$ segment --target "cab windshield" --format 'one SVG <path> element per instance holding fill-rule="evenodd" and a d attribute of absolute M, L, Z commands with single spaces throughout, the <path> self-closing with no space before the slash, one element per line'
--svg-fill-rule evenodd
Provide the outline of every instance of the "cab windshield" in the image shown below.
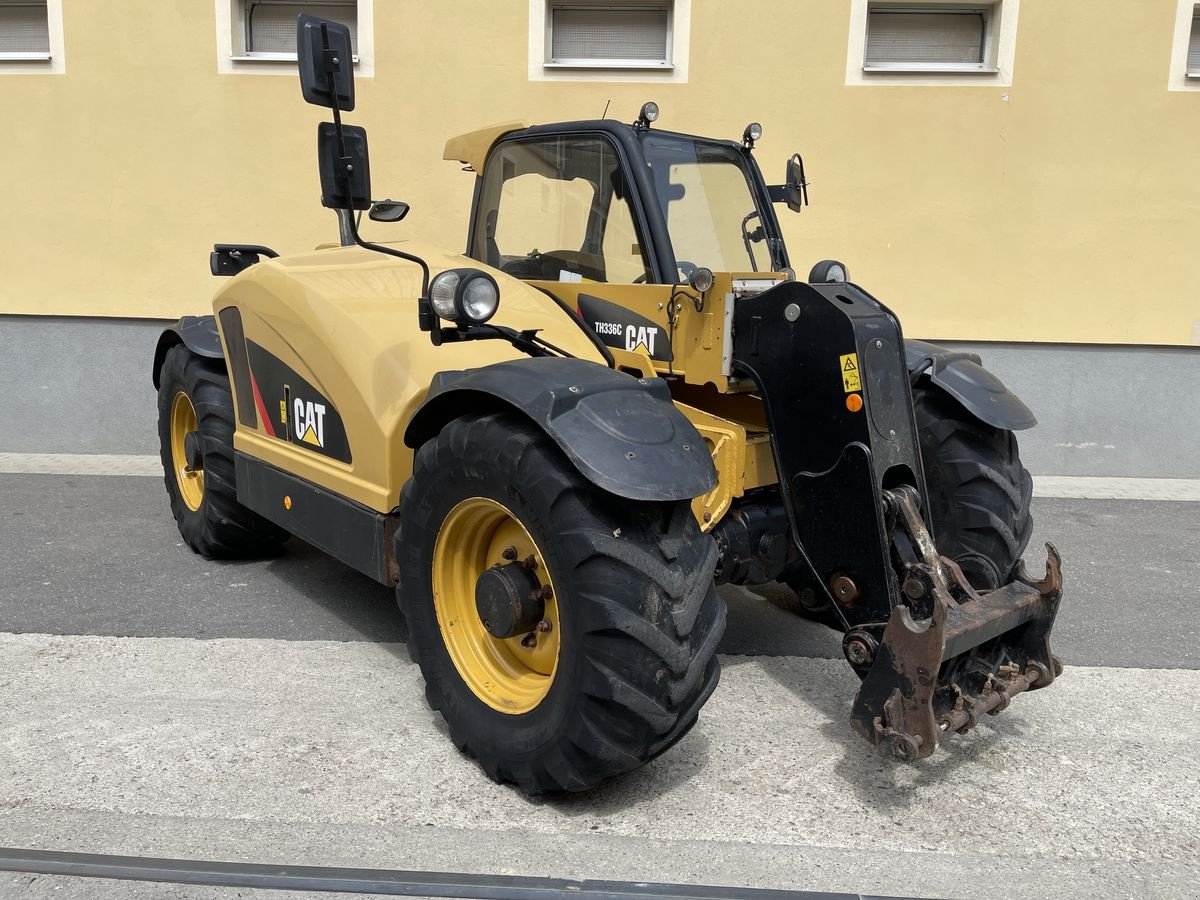
<path fill-rule="evenodd" d="M 644 157 L 648 163 L 656 197 L 666 219 L 676 261 L 685 277 L 699 265 L 719 272 L 772 271 L 772 262 L 765 240 L 759 210 L 752 192 L 742 153 L 734 147 L 673 134 L 645 131 L 641 136 Z"/>

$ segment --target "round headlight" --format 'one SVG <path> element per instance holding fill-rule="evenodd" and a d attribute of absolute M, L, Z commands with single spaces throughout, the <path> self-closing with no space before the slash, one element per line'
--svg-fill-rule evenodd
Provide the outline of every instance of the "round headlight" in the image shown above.
<path fill-rule="evenodd" d="M 761 123 L 755 122 L 751 122 L 745 128 L 743 136 L 743 141 L 750 144 L 758 141 L 762 136 L 763 131 Z"/>
<path fill-rule="evenodd" d="M 441 272 L 430 281 L 429 298 L 434 311 L 440 318 L 453 322 L 461 327 L 486 323 L 498 309 L 499 291 L 494 278 L 486 272 L 471 268 L 457 268 Z"/>
<path fill-rule="evenodd" d="M 639 118 L 648 123 L 653 123 L 658 119 L 660 112 L 658 104 L 653 101 L 647 101 L 641 108 Z"/>
<path fill-rule="evenodd" d="M 438 274 L 431 282 L 429 288 L 430 300 L 437 315 L 441 318 L 452 321 L 456 319 L 455 299 L 460 281 L 460 274 L 455 270 L 449 270 Z"/>
<path fill-rule="evenodd" d="M 464 316 L 474 324 L 481 324 L 489 320 L 498 309 L 499 295 L 497 283 L 487 273 L 480 272 L 464 281 L 462 290 L 461 309 Z"/>

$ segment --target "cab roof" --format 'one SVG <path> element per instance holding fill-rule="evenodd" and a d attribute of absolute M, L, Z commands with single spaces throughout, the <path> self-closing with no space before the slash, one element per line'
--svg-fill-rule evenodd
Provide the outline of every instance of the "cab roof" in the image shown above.
<path fill-rule="evenodd" d="M 573 121 L 532 125 L 526 120 L 515 120 L 487 126 L 449 139 L 445 146 L 443 159 L 460 161 L 478 174 L 483 171 L 488 153 L 498 140 L 512 133 L 526 131 L 532 136 L 536 135 L 579 132 L 608 132 L 620 142 L 628 141 L 636 132 L 635 126 L 613 119 Z M 662 129 L 654 129 L 654 133 L 670 135 L 738 148 L 742 147 L 738 142 L 694 135 Z"/>
<path fill-rule="evenodd" d="M 482 172 L 487 154 L 498 139 L 506 134 L 528 128 L 531 123 L 525 120 L 512 120 L 507 122 L 486 126 L 477 130 L 450 138 L 445 145 L 443 159 L 460 161 L 477 172 Z"/>

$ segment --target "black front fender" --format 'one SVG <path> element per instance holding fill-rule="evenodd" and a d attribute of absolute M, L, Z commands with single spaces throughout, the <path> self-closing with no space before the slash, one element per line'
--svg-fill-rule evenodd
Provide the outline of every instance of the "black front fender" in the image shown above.
<path fill-rule="evenodd" d="M 715 488 L 717 475 L 705 443 L 690 421 L 674 405 L 667 384 L 659 378 L 639 379 L 596 363 L 576 359 L 530 358 L 503 362 L 479 369 L 440 373 L 434 377 L 427 398 L 405 428 L 405 445 L 415 449 L 436 435 L 447 422 L 470 413 L 513 410 L 527 417 L 553 439 L 584 477 L 605 491 L 628 499 L 651 501 L 689 500 Z"/>
<path fill-rule="evenodd" d="M 157 343 L 152 370 L 152 380 L 155 388 L 159 389 L 159 374 L 167 352 L 174 346 L 181 343 L 194 353 L 210 358 L 223 359 L 223 353 L 215 316 L 185 316 L 162 332 Z"/>
<path fill-rule="evenodd" d="M 1016 431 L 1030 428 L 1037 424 L 1037 419 L 1027 405 L 982 365 L 979 357 L 973 354 L 952 351 L 934 344 L 918 340 L 904 339 L 907 368 L 913 381 L 927 371 L 932 382 L 951 396 L 982 421 L 997 428 Z"/>

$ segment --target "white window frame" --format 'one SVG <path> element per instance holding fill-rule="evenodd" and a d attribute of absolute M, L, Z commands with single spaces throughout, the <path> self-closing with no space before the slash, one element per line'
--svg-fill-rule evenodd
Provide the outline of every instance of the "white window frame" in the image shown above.
<path fill-rule="evenodd" d="M 600 69 L 620 68 L 625 69 L 670 70 L 673 66 L 672 60 L 674 17 L 673 0 L 629 0 L 625 2 L 577 2 L 573 0 L 546 0 L 544 51 L 544 67 L 549 68 Z M 664 60 L 642 60 L 626 58 L 571 58 L 555 60 L 552 56 L 553 12 L 557 8 L 610 11 L 646 9 L 666 9 L 667 13 Z"/>
<path fill-rule="evenodd" d="M 995 28 L 998 10 L 994 4 L 973 5 L 947 4 L 900 4 L 873 2 L 868 5 L 868 31 L 865 39 L 863 71 L 867 73 L 911 72 L 930 73 L 995 74 Z M 869 44 L 870 16 L 876 12 L 920 14 L 974 14 L 983 17 L 983 30 L 981 52 L 982 60 L 978 63 L 942 62 L 925 61 L 917 62 L 896 61 L 892 62 L 870 63 L 866 60 L 866 48 Z"/>
<path fill-rule="evenodd" d="M 692 0 L 529 0 L 529 80 L 534 81 L 584 81 L 662 83 L 686 83 L 688 78 L 691 10 Z M 574 6 L 583 8 L 668 7 L 667 58 L 665 62 L 623 59 L 607 60 L 554 60 L 550 59 L 551 37 L 551 9 L 559 6 Z"/>
<path fill-rule="evenodd" d="M 296 76 L 296 55 L 284 53 L 246 53 L 245 48 L 245 0 L 215 0 L 218 72 L 222 74 L 248 74 Z M 374 0 L 357 0 L 356 10 L 357 22 L 357 52 L 354 58 L 355 77 L 374 77 Z"/>
<path fill-rule="evenodd" d="M 1179 0 L 1173 41 L 1168 83 L 1168 91 L 1200 91 L 1200 72 L 1189 72 L 1187 67 L 1193 19 L 1200 15 L 1200 3 L 1195 0 Z"/>
<path fill-rule="evenodd" d="M 851 0 L 850 30 L 847 55 L 846 84 L 852 86 L 887 85 L 902 86 L 1012 86 L 1020 0 L 906 0 Z M 951 11 L 986 11 L 984 64 L 938 63 L 866 63 L 866 52 L 870 13 L 873 9 L 928 12 Z"/>
<path fill-rule="evenodd" d="M 0 53 L 0 75 L 66 74 L 62 0 L 46 0 L 46 5 L 49 52 L 12 52 Z"/>

